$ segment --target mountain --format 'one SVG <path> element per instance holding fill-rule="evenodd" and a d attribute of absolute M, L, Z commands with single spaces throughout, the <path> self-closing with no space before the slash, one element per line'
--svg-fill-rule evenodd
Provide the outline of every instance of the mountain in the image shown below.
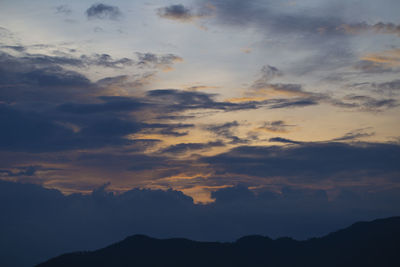
<path fill-rule="evenodd" d="M 347 228 L 332 233 L 320 238 L 314 238 L 304 241 L 298 241 L 287 237 L 274 240 L 264 236 L 246 236 L 232 243 L 208 242 L 200 242 L 177 238 L 173 239 L 156 239 L 141 235 L 131 236 L 120 242 L 99 250 L 88 252 L 78 252 L 65 254 L 38 265 L 36 267 L 61 267 L 72 266 L 76 267 L 107 266 L 113 267 L 132 266 L 172 266 L 176 267 L 219 266 L 277 266 L 281 267 L 294 266 L 400 266 L 400 216 L 368 222 L 358 222 Z"/>

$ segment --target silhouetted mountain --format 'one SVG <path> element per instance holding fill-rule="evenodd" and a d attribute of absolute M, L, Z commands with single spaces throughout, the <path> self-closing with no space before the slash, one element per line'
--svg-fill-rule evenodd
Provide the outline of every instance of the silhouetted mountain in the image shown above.
<path fill-rule="evenodd" d="M 287 237 L 274 240 L 267 237 L 257 236 L 246 236 L 233 243 L 205 242 L 200 242 L 183 239 L 156 239 L 141 235 L 131 236 L 120 242 L 99 250 L 91 252 L 80 252 L 65 254 L 38 265 L 36 267 L 69 266 L 79 267 L 102 266 L 111 266 L 115 267 L 130 266 L 183 266 L 187 267 L 206 266 L 304 266 L 400 266 L 399 250 L 400 246 L 400 216 L 372 221 L 356 223 L 349 227 L 320 238 L 315 238 L 304 241 L 298 241 Z"/>

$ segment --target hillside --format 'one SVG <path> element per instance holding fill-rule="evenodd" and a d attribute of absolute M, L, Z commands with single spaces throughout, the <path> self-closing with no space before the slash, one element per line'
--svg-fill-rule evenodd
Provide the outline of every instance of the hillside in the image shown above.
<path fill-rule="evenodd" d="M 372 221 L 356 223 L 347 228 L 343 229 L 320 238 L 315 238 L 300 242 L 290 238 L 281 238 L 274 240 L 267 237 L 257 236 L 246 236 L 232 243 L 206 242 L 198 242 L 185 239 L 156 239 L 140 235 L 131 236 L 122 241 L 102 249 L 90 252 L 79 252 L 62 255 L 39 265 L 36 267 L 69 266 L 84 267 L 97 266 L 180 266 L 301 266 L 399 266 L 400 262 L 398 255 L 400 247 L 400 216 Z"/>

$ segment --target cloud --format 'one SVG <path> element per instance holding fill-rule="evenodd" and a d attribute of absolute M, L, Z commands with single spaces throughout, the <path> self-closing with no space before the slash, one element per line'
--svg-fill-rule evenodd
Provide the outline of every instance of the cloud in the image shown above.
<path fill-rule="evenodd" d="M 210 15 L 211 10 L 208 6 L 208 8 L 203 8 L 196 11 L 194 11 L 191 9 L 181 4 L 177 4 L 173 5 L 169 5 L 171 6 L 164 7 L 157 9 L 157 13 L 159 17 L 166 19 L 174 20 L 182 22 L 188 22 L 201 18 L 206 17 Z"/>
<path fill-rule="evenodd" d="M 104 103 L 89 104 L 77 103 L 68 103 L 62 104 L 56 108 L 58 111 L 69 113 L 86 115 L 85 114 L 103 113 L 126 112 L 142 109 L 146 104 L 137 99 L 131 97 L 111 96 L 102 96 L 98 98 Z"/>
<path fill-rule="evenodd" d="M 286 133 L 288 132 L 288 128 L 294 127 L 295 125 L 286 124 L 284 121 L 280 120 L 278 120 L 274 121 L 264 122 L 262 126 L 257 128 L 257 130 L 261 130 L 269 132 L 278 133 Z"/>
<path fill-rule="evenodd" d="M 38 55 L 28 55 L 14 56 L 4 53 L 0 53 L 0 88 L 1 109 L 0 122 L 5 129 L 1 132 L 0 146 L 2 150 L 11 151 L 19 151 L 40 152 L 73 150 L 79 148 L 93 149 L 103 147 L 116 146 L 114 147 L 137 145 L 135 141 L 129 139 L 128 135 L 136 133 L 150 126 L 142 120 L 138 121 L 133 117 L 131 113 L 148 109 L 150 105 L 146 103 L 142 98 L 114 96 L 124 90 L 117 87 L 133 86 L 137 87 L 143 85 L 150 76 L 146 73 L 130 77 L 126 76 L 108 77 L 93 83 L 85 76 L 78 72 L 64 69 L 63 65 L 81 66 L 82 62 L 87 62 L 89 58 L 85 57 L 79 59 Z M 100 62 L 93 63 L 110 65 L 121 64 L 108 57 L 103 55 L 99 57 L 90 58 Z M 174 129 L 172 125 L 169 129 Z M 167 127 L 162 127 L 167 131 Z"/>
<path fill-rule="evenodd" d="M 368 128 L 365 128 L 361 129 L 357 129 L 353 131 L 346 133 L 344 136 L 333 139 L 332 141 L 352 141 L 357 140 L 361 138 L 369 137 L 375 135 L 375 133 L 373 132 L 367 132 L 365 131 L 369 129 Z"/>
<path fill-rule="evenodd" d="M 378 91 L 378 92 L 387 94 L 391 95 L 400 93 L 400 80 L 398 79 L 387 82 L 379 83 L 373 83 L 370 85 Z"/>
<path fill-rule="evenodd" d="M 163 18 L 178 20 L 183 21 L 188 21 L 193 19 L 194 15 L 192 14 L 191 10 L 185 7 L 181 4 L 177 4 L 179 5 L 173 5 L 166 7 L 158 9 L 158 15 Z"/>
<path fill-rule="evenodd" d="M 9 49 L 19 52 L 23 52 L 27 49 L 23 46 L 19 45 L 1 45 L 0 47 L 4 49 L 5 47 L 5 49 Z"/>
<path fill-rule="evenodd" d="M 270 104 L 269 107 L 271 109 L 290 108 L 301 107 L 305 107 L 314 105 L 318 105 L 320 103 L 316 100 L 311 98 L 298 98 L 294 99 L 275 99 L 270 101 L 266 101 L 266 103 Z"/>
<path fill-rule="evenodd" d="M 259 146 L 243 146 L 234 148 L 227 152 L 214 156 L 204 158 L 205 162 L 212 164 L 213 168 L 220 173 L 229 173 L 229 176 L 242 175 L 247 175 L 257 177 L 287 177 L 291 182 L 298 183 L 303 183 L 307 181 L 312 181 L 316 182 L 328 179 L 332 181 L 335 176 L 341 177 L 342 176 L 351 181 L 357 177 L 361 178 L 359 173 L 371 173 L 375 177 L 392 173 L 394 176 L 400 172 L 399 166 L 397 166 L 396 161 L 400 155 L 400 146 L 391 144 L 359 143 L 340 143 L 336 142 L 316 143 L 303 143 L 281 138 L 277 138 L 272 140 L 273 141 L 296 143 L 296 146 L 271 146 L 267 147 Z"/>
<path fill-rule="evenodd" d="M 311 97 L 303 98 L 299 97 L 291 98 L 269 98 L 264 96 L 244 97 L 235 98 L 227 99 L 228 103 L 233 103 L 237 105 L 237 109 L 243 109 L 262 108 L 262 107 L 270 109 L 290 108 L 294 108 L 311 106 L 320 104 L 320 102 L 325 101 L 330 98 L 326 96 L 321 95 L 317 97 Z"/>
<path fill-rule="evenodd" d="M 211 142 L 203 143 L 182 143 L 174 145 L 172 145 L 166 148 L 161 151 L 162 153 L 181 154 L 197 150 L 208 150 L 214 147 L 221 147 L 226 145 L 223 142 L 219 141 L 209 141 Z"/>
<path fill-rule="evenodd" d="M 94 4 L 86 10 L 86 14 L 89 19 L 94 19 L 92 18 L 99 19 L 109 19 L 114 20 L 119 19 L 122 15 L 122 14 L 118 7 L 100 3 L 98 4 Z"/>
<path fill-rule="evenodd" d="M 329 101 L 332 105 L 344 108 L 358 109 L 361 111 L 373 112 L 377 112 L 381 111 L 385 109 L 395 108 L 395 107 L 399 106 L 397 99 L 391 98 L 378 99 L 370 96 L 350 94 L 351 95 L 347 95 L 341 99 L 330 99 Z"/>
<path fill-rule="evenodd" d="M 0 51 L 1 55 L 1 61 L 13 62 L 13 65 L 20 64 L 26 64 L 31 67 L 42 67 L 58 65 L 61 66 L 71 66 L 80 68 L 85 67 L 94 66 L 98 66 L 112 68 L 122 68 L 126 66 L 131 66 L 140 63 L 133 60 L 134 59 L 127 58 L 113 59 L 110 55 L 106 54 L 102 54 L 82 55 L 78 57 L 66 54 L 62 56 L 53 56 L 41 54 L 36 54 L 22 53 L 19 57 L 12 56 L 6 53 L 1 53 Z M 13 49 L 19 52 L 24 52 L 27 48 L 23 46 L 2 46 L 5 48 Z"/>
<path fill-rule="evenodd" d="M 233 133 L 233 128 L 235 128 L 239 127 L 239 123 L 236 121 L 231 121 L 233 122 L 229 122 L 221 124 L 215 124 L 206 126 L 205 129 L 211 132 L 217 136 L 225 138 L 229 140 L 231 144 L 235 144 L 246 143 L 249 141 L 240 138 Z"/>
<path fill-rule="evenodd" d="M 191 86 L 185 87 L 186 90 L 191 91 L 198 91 L 210 89 L 216 89 L 220 88 L 216 86 L 198 85 L 193 85 L 195 86 Z"/>
<path fill-rule="evenodd" d="M 162 90 L 151 90 L 147 92 L 147 96 L 148 100 L 155 105 L 159 106 L 164 112 L 179 112 L 187 110 L 200 109 L 214 109 L 218 110 L 229 111 L 249 109 L 253 109 L 257 108 L 257 103 L 241 103 L 221 102 L 214 100 L 216 94 L 210 94 L 202 92 L 195 91 L 191 91 L 172 89 L 164 89 Z"/>
<path fill-rule="evenodd" d="M 269 2 L 255 1 L 247 2 L 243 2 L 227 0 L 214 0 L 212 1 L 203 1 L 213 5 L 217 19 L 222 24 L 243 27 L 256 27 L 261 30 L 266 31 L 271 31 L 275 33 L 288 33 L 299 32 L 315 34 L 319 34 L 318 29 L 325 29 L 325 32 L 333 32 L 337 26 L 342 24 L 340 18 L 332 16 L 312 16 L 305 12 L 299 12 L 288 14 L 274 10 Z"/>
<path fill-rule="evenodd" d="M 184 59 L 174 54 L 158 55 L 151 53 L 141 53 L 137 52 L 136 54 L 139 60 L 138 64 L 137 65 L 142 67 L 151 66 L 163 69 L 165 71 L 173 70 L 172 69 L 171 65 L 178 62 L 182 62 L 183 60 Z"/>
<path fill-rule="evenodd" d="M 126 57 L 120 58 L 114 58 L 108 54 L 101 54 L 95 53 L 88 55 L 84 54 L 77 56 L 73 53 L 65 52 L 56 50 L 51 53 L 54 55 L 36 54 L 26 53 L 25 51 L 29 48 L 21 45 L 15 46 L 6 46 L 4 45 L 0 48 L 14 50 L 20 53 L 16 56 L 0 51 L 0 64 L 3 63 L 15 65 L 24 65 L 24 69 L 28 68 L 53 67 L 55 66 L 66 67 L 87 68 L 93 66 L 117 69 L 121 69 L 132 66 L 138 70 L 145 69 L 160 69 L 165 71 L 172 70 L 172 65 L 183 61 L 183 59 L 177 55 L 171 54 L 158 55 L 153 53 L 136 53 L 136 59 Z"/>
<path fill-rule="evenodd" d="M 135 74 L 130 77 L 125 75 L 104 78 L 96 82 L 92 82 L 85 76 L 76 71 L 66 70 L 64 66 L 74 66 L 80 67 L 88 64 L 119 68 L 120 64 L 136 64 L 141 66 L 154 64 L 168 66 L 179 58 L 171 54 L 160 56 L 153 54 L 140 55 L 140 62 L 134 62 L 128 59 L 113 60 L 109 55 L 95 55 L 91 57 L 84 56 L 77 58 L 23 54 L 19 57 L 1 52 L 0 57 L 1 80 L 0 85 L 2 89 L 0 94 L 2 114 L 0 122 L 6 128 L 1 134 L 0 147 L 4 150 L 38 152 L 72 150 L 79 148 L 91 149 L 105 147 L 135 146 L 138 142 L 132 139 L 132 134 L 144 133 L 180 137 L 188 134 L 187 129 L 192 128 L 194 124 L 172 124 L 148 123 L 147 120 L 152 116 L 176 116 L 178 112 L 197 109 L 215 109 L 225 111 L 257 108 L 253 103 L 237 104 L 214 101 L 215 95 L 201 92 L 178 90 L 153 90 L 140 97 L 116 96 L 124 93 L 125 88 L 142 86 L 152 77 L 152 73 Z M 138 116 L 134 113 L 149 114 L 144 117 Z M 40 102 L 40 109 L 36 108 Z"/>
<path fill-rule="evenodd" d="M 274 137 L 269 139 L 269 142 L 277 142 L 281 143 L 294 144 L 300 144 L 303 142 L 295 141 L 290 139 L 278 137 Z"/>
<path fill-rule="evenodd" d="M 137 88 L 135 89 L 143 88 L 151 83 L 154 79 L 156 75 L 156 71 L 146 71 L 146 72 L 128 75 L 121 75 L 103 78 L 99 80 L 95 83 L 96 86 L 103 89 L 106 94 L 112 92 L 117 95 L 129 95 L 128 91 L 132 88 Z"/>
<path fill-rule="evenodd" d="M 361 59 L 366 61 L 370 61 L 372 62 L 388 64 L 390 66 L 399 66 L 400 64 L 400 49 L 393 49 L 391 50 L 387 50 L 380 53 L 374 53 L 368 54 L 362 57 Z"/>
<path fill-rule="evenodd" d="M 393 68 L 386 64 L 382 63 L 375 62 L 367 60 L 360 60 L 362 61 L 358 61 L 354 66 L 355 69 L 366 73 L 377 73 L 392 72 L 394 71 Z"/>
<path fill-rule="evenodd" d="M 279 94 L 283 95 L 304 97 L 305 96 L 311 96 L 312 94 L 303 90 L 301 84 L 291 84 L 275 83 L 271 83 L 272 80 L 278 77 L 283 76 L 283 72 L 277 68 L 269 65 L 266 65 L 261 68 L 261 70 L 259 74 L 259 78 L 251 85 L 248 92 L 246 92 L 246 95 L 251 96 L 271 96 Z"/>
<path fill-rule="evenodd" d="M 367 32 L 375 33 L 380 34 L 392 34 L 400 36 L 400 25 L 397 25 L 393 23 L 387 23 L 379 22 L 375 24 L 369 24 L 365 22 L 361 22 L 363 23 L 349 24 L 343 24 L 338 27 L 338 30 L 344 31 L 345 33 L 350 34 L 359 34 Z"/>
<path fill-rule="evenodd" d="M 0 170 L 0 177 L 4 176 L 9 177 L 31 176 L 34 176 L 38 170 L 40 170 L 43 168 L 40 166 L 25 166 L 21 167 L 16 167 L 17 171 L 9 170 Z"/>
<path fill-rule="evenodd" d="M 195 125 L 193 124 L 185 124 L 177 123 L 179 124 L 170 123 L 166 124 L 158 123 L 148 123 L 150 124 L 146 124 L 145 129 L 143 129 L 142 133 L 145 134 L 157 134 L 169 136 L 179 137 L 188 135 L 188 131 L 184 131 L 182 132 L 183 129 L 187 130 L 186 129 L 195 127 Z"/>
<path fill-rule="evenodd" d="M 84 55 L 79 58 L 87 65 L 94 65 L 113 68 L 121 68 L 125 66 L 130 66 L 134 64 L 135 63 L 132 59 L 128 58 L 115 59 L 114 61 L 110 55 L 106 54 L 95 54 L 91 56 L 88 56 Z"/>
<path fill-rule="evenodd" d="M 70 15 L 72 12 L 71 8 L 67 5 L 60 5 L 56 7 L 55 8 L 57 14 Z"/>
<path fill-rule="evenodd" d="M 255 234 L 266 235 L 272 238 L 287 236 L 303 239 L 323 235 L 360 220 L 366 220 L 382 217 L 394 216 L 400 212 L 398 205 L 392 204 L 400 201 L 398 187 L 380 191 L 372 190 L 354 191 L 342 190 L 335 198 L 329 199 L 326 191 L 320 189 L 283 187 L 280 192 L 263 189 L 257 191 L 251 190 L 245 184 L 218 190 L 212 194 L 216 202 L 206 205 L 195 205 L 192 199 L 179 192 L 171 190 L 164 191 L 160 190 L 133 189 L 121 194 L 114 194 L 108 191 L 107 184 L 100 186 L 88 195 L 73 194 L 66 196 L 56 190 L 46 189 L 37 185 L 15 183 L 0 181 L 0 211 L 6 219 L 0 221 L 0 233 L 2 237 L 0 244 L 0 264 L 6 266 L 14 265 L 31 266 L 67 251 L 90 250 L 100 247 L 134 234 L 144 234 L 160 238 L 169 238 L 179 236 L 202 241 L 231 241 L 245 235 Z M 24 257 L 19 257 L 17 251 L 25 250 Z"/>
<path fill-rule="evenodd" d="M 356 63 L 354 67 L 355 68 L 364 72 L 371 73 L 394 72 L 398 72 L 400 65 L 400 49 L 392 49 L 390 50 L 386 50 L 382 52 L 377 53 L 373 53 L 367 54 L 361 57 L 361 60 Z"/>
<path fill-rule="evenodd" d="M 17 151 L 28 151 L 35 152 L 69 150 L 80 148 L 92 148 L 108 146 L 116 146 L 127 145 L 132 142 L 126 138 L 126 135 L 138 132 L 146 126 L 142 123 L 111 112 L 109 111 L 125 109 L 114 106 L 114 103 L 104 105 L 100 104 L 100 107 L 92 106 L 75 106 L 67 105 L 61 108 L 59 112 L 53 110 L 51 116 L 44 113 L 29 111 L 24 111 L 16 109 L 7 105 L 0 105 L 1 114 L 0 117 L 0 123 L 4 129 L 0 134 L 0 147 L 2 150 Z M 71 116 L 62 116 L 65 111 L 73 113 Z M 99 112 L 103 112 L 101 117 L 95 114 Z M 105 106 L 105 110 L 101 110 Z"/>
<path fill-rule="evenodd" d="M 57 150 L 68 145 L 68 140 L 73 139 L 73 133 L 72 131 L 54 123 L 54 122 L 48 120 L 45 116 L 32 112 L 22 112 L 6 105 L 0 105 L 0 123 L 3 129 L 0 134 L 0 146 L 1 150 L 36 150 L 41 151 L 49 149 L 53 149 Z"/>
<path fill-rule="evenodd" d="M 251 88 L 256 89 L 261 89 L 267 86 L 271 80 L 277 77 L 279 77 L 283 75 L 282 71 L 277 68 L 273 66 L 267 65 L 266 65 L 262 67 L 260 73 L 260 78 L 254 82 Z"/>
<path fill-rule="evenodd" d="M 23 52 L 15 56 L 4 52 L 0 52 L 0 65 L 1 75 L 0 85 L 3 89 L 2 93 L 3 101 L 11 102 L 17 100 L 36 100 L 46 103 L 51 97 L 53 101 L 69 101 L 78 99 L 83 100 L 91 95 L 96 97 L 101 94 L 112 94 L 127 95 L 127 88 L 138 88 L 147 85 L 154 77 L 158 69 L 164 69 L 171 68 L 171 64 L 178 60 L 178 57 L 171 54 L 158 56 L 153 54 L 156 60 L 152 63 L 148 62 L 144 63 L 144 59 L 139 60 L 127 58 L 113 58 L 107 54 L 97 54 L 76 56 L 59 52 L 63 55 L 54 56 L 41 54 L 31 54 Z M 99 67 L 118 69 L 123 69 L 127 67 L 133 67 L 130 70 L 131 75 L 121 75 L 113 77 L 106 77 L 100 80 L 95 83 L 90 81 L 86 76 L 77 71 L 82 68 L 89 68 L 94 66 Z M 74 68 L 74 71 L 70 70 L 70 66 Z M 54 88 L 51 91 L 50 86 Z M 29 92 L 35 92 L 33 95 Z"/>
<path fill-rule="evenodd" d="M 277 68 L 269 65 L 267 65 L 262 67 L 257 80 L 253 82 L 253 83 L 244 94 L 244 97 L 229 100 L 235 102 L 239 102 L 253 100 L 262 102 L 271 108 L 280 108 L 312 105 L 317 104 L 322 99 L 327 98 L 327 95 L 320 93 L 315 93 L 304 90 L 301 84 L 285 83 L 272 83 L 272 80 L 278 77 L 283 76 L 283 72 Z M 275 98 L 278 97 L 286 96 L 288 98 Z"/>
<path fill-rule="evenodd" d="M 260 77 L 244 92 L 242 97 L 228 99 L 227 101 L 234 103 L 252 103 L 260 107 L 265 107 L 271 109 L 287 108 L 304 107 L 313 105 L 317 105 L 324 100 L 329 99 L 328 95 L 320 93 L 306 92 L 300 84 L 272 83 L 271 82 L 274 78 L 282 76 L 284 73 L 277 68 L 269 65 L 267 65 L 262 67 L 259 75 Z M 286 98 L 282 98 L 282 96 L 286 96 Z"/>

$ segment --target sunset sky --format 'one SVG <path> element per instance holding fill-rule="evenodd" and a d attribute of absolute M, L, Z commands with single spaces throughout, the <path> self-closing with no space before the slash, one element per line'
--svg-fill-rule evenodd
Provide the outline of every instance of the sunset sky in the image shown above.
<path fill-rule="evenodd" d="M 0 180 L 32 183 L 59 190 L 65 194 L 89 192 L 104 185 L 109 192 L 122 193 L 133 188 L 174 189 L 192 197 L 196 203 L 209 203 L 213 201 L 212 193 L 224 188 L 242 186 L 255 193 L 270 191 L 280 195 L 286 187 L 295 190 L 323 190 L 330 201 L 344 190 L 355 192 L 384 192 L 400 188 L 400 157 L 400 0 L 364 0 L 243 1 L 237 0 L 145 1 L 15 1 L 1 0 L 0 8 Z"/>

